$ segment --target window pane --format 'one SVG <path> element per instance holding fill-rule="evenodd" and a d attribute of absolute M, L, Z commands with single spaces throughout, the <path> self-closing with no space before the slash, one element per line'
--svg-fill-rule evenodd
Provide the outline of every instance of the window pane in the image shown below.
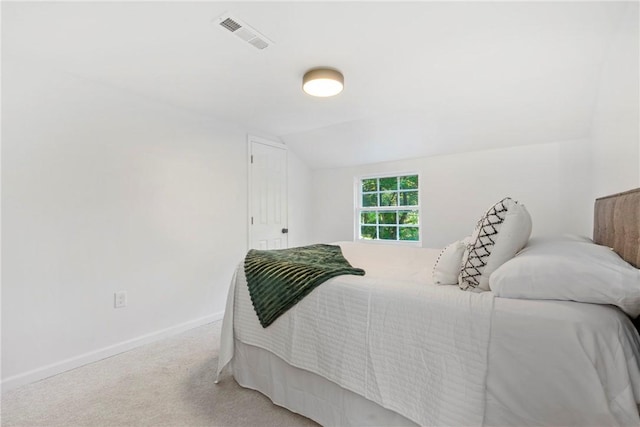
<path fill-rule="evenodd" d="M 362 197 L 362 206 L 365 207 L 378 206 L 378 197 L 377 193 L 373 193 L 375 194 L 363 194 Z"/>
<path fill-rule="evenodd" d="M 376 224 L 376 212 L 362 212 L 361 215 L 361 224 Z"/>
<path fill-rule="evenodd" d="M 398 190 L 398 181 L 397 177 L 390 177 L 388 178 L 381 178 L 379 179 L 380 183 L 380 191 Z"/>
<path fill-rule="evenodd" d="M 418 206 L 420 202 L 418 194 L 419 184 L 419 178 L 416 174 L 390 177 L 374 177 L 360 180 L 360 190 L 361 204 L 359 208 L 359 221 L 357 225 L 361 239 L 391 241 L 419 241 L 420 227 Z"/>
<path fill-rule="evenodd" d="M 419 239 L 419 232 L 417 227 L 401 227 L 400 230 L 400 240 L 411 241 L 418 241 Z"/>
<path fill-rule="evenodd" d="M 417 175 L 413 175 L 411 176 L 406 176 L 400 177 L 400 189 L 418 189 L 418 177 Z"/>
<path fill-rule="evenodd" d="M 396 224 L 397 222 L 397 213 L 395 212 L 380 212 L 379 215 L 379 223 L 382 224 Z"/>
<path fill-rule="evenodd" d="M 377 239 L 377 227 L 375 226 L 361 226 L 361 238 L 364 239 Z"/>
<path fill-rule="evenodd" d="M 373 178 L 375 179 L 363 179 L 362 182 L 362 190 L 363 192 L 367 192 L 378 191 L 377 184 L 377 179 Z"/>
<path fill-rule="evenodd" d="M 418 223 L 418 211 L 399 211 L 399 224 L 406 224 L 417 225 Z"/>
<path fill-rule="evenodd" d="M 403 206 L 414 206 L 418 205 L 418 191 L 409 191 L 405 192 L 401 192 L 400 195 L 400 205 Z"/>
<path fill-rule="evenodd" d="M 381 226 L 380 229 L 380 234 L 379 238 L 385 240 L 397 240 L 397 227 L 385 226 Z"/>
<path fill-rule="evenodd" d="M 385 193 L 381 193 L 380 202 L 380 206 L 397 206 L 397 197 L 398 193 L 396 192 L 389 192 Z"/>

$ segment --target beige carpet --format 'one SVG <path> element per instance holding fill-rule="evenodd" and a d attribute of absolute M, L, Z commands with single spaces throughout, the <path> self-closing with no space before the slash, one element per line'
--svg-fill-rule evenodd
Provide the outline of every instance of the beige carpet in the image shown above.
<path fill-rule="evenodd" d="M 3 394 L 0 420 L 2 427 L 19 426 L 63 426 L 67 427 L 138 426 L 318 426 L 312 421 L 273 404 L 270 400 L 258 392 L 242 388 L 227 374 L 218 386 L 214 384 L 219 344 L 221 322 L 215 322 L 89 365 L 13 390 Z"/>

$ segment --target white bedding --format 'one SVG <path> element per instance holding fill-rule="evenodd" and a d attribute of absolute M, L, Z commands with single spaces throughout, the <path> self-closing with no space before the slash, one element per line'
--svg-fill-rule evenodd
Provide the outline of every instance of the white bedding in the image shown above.
<path fill-rule="evenodd" d="M 491 293 L 476 294 L 460 291 L 456 286 L 435 286 L 430 283 L 431 272 L 438 250 L 341 243 L 346 258 L 355 266 L 365 268 L 366 277 L 341 276 L 322 285 L 265 330 L 260 326 L 249 298 L 241 267 L 230 291 L 223 329 L 219 371 L 232 359 L 234 338 L 244 343 L 270 351 L 291 365 L 314 373 L 423 425 L 558 425 L 640 425 L 636 405 L 640 392 L 640 373 L 638 369 L 638 336 L 630 323 L 619 310 L 609 307 L 566 302 L 494 299 Z"/>
<path fill-rule="evenodd" d="M 562 301 L 521 300 L 495 297 L 492 325 L 487 386 L 486 425 L 508 425 L 639 426 L 640 422 L 637 405 L 640 401 L 640 342 L 636 331 L 628 317 L 618 307 Z"/>

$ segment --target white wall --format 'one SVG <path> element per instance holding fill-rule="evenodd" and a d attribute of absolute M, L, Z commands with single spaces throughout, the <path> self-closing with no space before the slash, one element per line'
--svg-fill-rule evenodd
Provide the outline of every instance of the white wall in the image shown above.
<path fill-rule="evenodd" d="M 232 272 L 246 251 L 247 233 L 247 131 L 191 115 L 155 100 L 147 100 L 35 64 L 3 56 L 2 196 L 2 374 L 4 390 L 121 351 L 143 342 L 221 317 Z M 309 174 L 294 156 L 290 173 L 293 184 L 291 229 L 305 229 L 306 207 L 298 211 L 293 205 L 302 201 L 300 186 L 308 186 Z M 123 309 L 113 309 L 113 292 L 127 290 L 128 306 Z M 308 237 L 292 233 L 293 241 L 305 241 Z"/>
<path fill-rule="evenodd" d="M 300 159 L 296 153 L 289 149 L 288 154 L 288 219 L 289 237 L 288 241 L 289 247 L 303 246 L 314 243 L 312 237 L 311 229 L 312 213 L 312 208 L 311 206 L 313 195 L 311 191 L 312 183 L 312 173 L 309 167 Z"/>
<path fill-rule="evenodd" d="M 315 170 L 313 176 L 314 202 L 313 207 L 314 239 L 323 242 L 353 239 L 354 225 L 354 177 L 370 174 L 417 172 L 421 174 L 421 201 L 424 247 L 442 247 L 453 241 L 469 235 L 482 213 L 494 203 L 504 197 L 509 196 L 524 203 L 532 215 L 534 235 L 549 235 L 562 233 L 591 234 L 592 201 L 589 197 L 589 140 L 575 140 L 561 142 L 443 156 L 429 157 L 347 168 Z"/>
<path fill-rule="evenodd" d="M 612 39 L 601 73 L 600 86 L 593 119 L 592 134 L 593 148 L 592 152 L 594 196 L 598 197 L 632 189 L 640 186 L 640 116 L 639 99 L 640 95 L 639 78 L 640 73 L 639 64 L 640 49 L 639 44 L 639 3 L 630 1 L 627 6 L 628 10 L 620 24 L 617 34 Z"/>

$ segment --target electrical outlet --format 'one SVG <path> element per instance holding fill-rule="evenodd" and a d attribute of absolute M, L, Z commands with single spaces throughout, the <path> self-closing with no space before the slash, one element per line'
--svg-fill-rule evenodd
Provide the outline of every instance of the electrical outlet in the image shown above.
<path fill-rule="evenodd" d="M 126 291 L 119 291 L 114 293 L 114 308 L 122 308 L 126 307 L 127 303 L 127 295 Z"/>

